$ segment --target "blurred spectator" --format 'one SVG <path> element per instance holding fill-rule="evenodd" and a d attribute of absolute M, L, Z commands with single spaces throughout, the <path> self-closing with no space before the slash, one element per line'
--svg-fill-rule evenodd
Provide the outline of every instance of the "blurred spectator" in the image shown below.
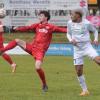
<path fill-rule="evenodd" d="M 100 11 L 98 9 L 96 12 L 96 16 L 100 16 Z"/>
<path fill-rule="evenodd" d="M 90 15 L 93 15 L 93 9 L 90 9 L 89 12 Z"/>

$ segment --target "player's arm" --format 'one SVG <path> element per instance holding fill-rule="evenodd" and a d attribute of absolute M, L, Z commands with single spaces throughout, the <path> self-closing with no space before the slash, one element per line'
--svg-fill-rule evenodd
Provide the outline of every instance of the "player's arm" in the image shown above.
<path fill-rule="evenodd" d="M 60 32 L 67 33 L 67 28 L 60 27 L 56 26 L 53 27 L 53 32 Z"/>
<path fill-rule="evenodd" d="M 33 24 L 29 26 L 27 26 L 15 27 L 14 28 L 15 31 L 19 31 L 24 32 L 28 31 L 33 30 L 35 29 L 37 24 Z"/>
<path fill-rule="evenodd" d="M 3 25 L 0 25 L 0 32 L 4 32 Z"/>
<path fill-rule="evenodd" d="M 71 25 L 67 24 L 67 31 L 66 36 L 70 43 L 72 40 L 72 36 L 70 26 Z"/>
<path fill-rule="evenodd" d="M 72 38 L 72 36 L 71 29 L 69 24 L 67 24 L 67 32 L 66 36 L 70 43 L 74 44 L 72 45 L 77 45 L 77 44 L 76 40 Z"/>
<path fill-rule="evenodd" d="M 91 30 L 94 34 L 94 39 L 93 43 L 96 45 L 98 45 L 98 32 L 96 28 L 90 23 L 89 22 L 89 27 L 88 27 L 90 32 Z"/>
<path fill-rule="evenodd" d="M 74 43 L 74 39 L 73 41 L 71 31 L 69 26 L 67 29 L 67 31 L 66 36 L 70 43 Z"/>

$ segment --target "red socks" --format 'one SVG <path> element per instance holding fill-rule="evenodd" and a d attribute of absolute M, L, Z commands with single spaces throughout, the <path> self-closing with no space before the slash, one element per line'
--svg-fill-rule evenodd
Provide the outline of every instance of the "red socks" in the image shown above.
<path fill-rule="evenodd" d="M 43 84 L 43 86 L 46 85 L 45 75 L 43 70 L 41 68 L 36 70 Z"/>
<path fill-rule="evenodd" d="M 8 55 L 4 53 L 2 56 L 9 64 L 13 64 L 13 62 L 9 55 Z"/>

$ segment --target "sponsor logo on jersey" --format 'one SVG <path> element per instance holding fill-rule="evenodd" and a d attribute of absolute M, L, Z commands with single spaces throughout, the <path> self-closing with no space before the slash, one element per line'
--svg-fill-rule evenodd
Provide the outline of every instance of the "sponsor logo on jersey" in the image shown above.
<path fill-rule="evenodd" d="M 48 33 L 48 30 L 44 28 L 40 29 L 39 28 L 39 32 L 46 33 Z"/>

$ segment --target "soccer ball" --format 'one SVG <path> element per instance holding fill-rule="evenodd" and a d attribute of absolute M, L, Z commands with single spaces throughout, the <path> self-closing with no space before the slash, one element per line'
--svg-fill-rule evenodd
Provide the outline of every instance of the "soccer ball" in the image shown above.
<path fill-rule="evenodd" d="M 2 8 L 1 10 L 0 8 L 0 18 L 4 18 L 6 15 L 6 10 Z"/>

